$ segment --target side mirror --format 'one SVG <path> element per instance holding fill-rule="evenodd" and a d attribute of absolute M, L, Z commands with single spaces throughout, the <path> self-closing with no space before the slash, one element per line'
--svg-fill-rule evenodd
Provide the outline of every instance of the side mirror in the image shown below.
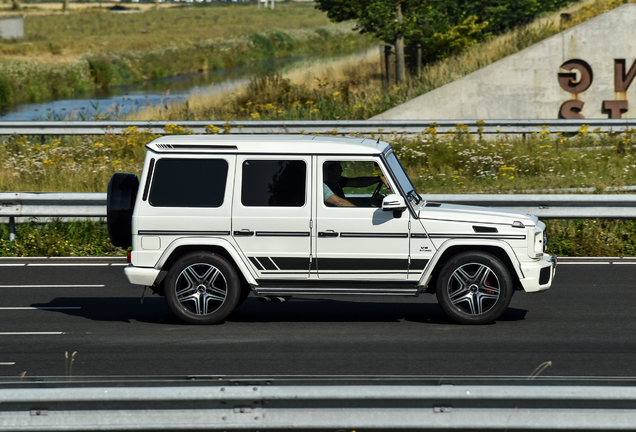
<path fill-rule="evenodd" d="M 404 199 L 401 195 L 395 194 L 391 194 L 386 196 L 385 196 L 382 202 L 382 210 L 384 211 L 403 212 L 406 210 L 406 203 Z"/>

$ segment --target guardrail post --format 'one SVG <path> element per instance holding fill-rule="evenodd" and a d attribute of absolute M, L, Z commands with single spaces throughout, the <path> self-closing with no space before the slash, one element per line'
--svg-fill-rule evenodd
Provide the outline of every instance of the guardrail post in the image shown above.
<path fill-rule="evenodd" d="M 15 217 L 9 217 L 9 238 L 10 242 L 13 242 L 15 239 Z"/>

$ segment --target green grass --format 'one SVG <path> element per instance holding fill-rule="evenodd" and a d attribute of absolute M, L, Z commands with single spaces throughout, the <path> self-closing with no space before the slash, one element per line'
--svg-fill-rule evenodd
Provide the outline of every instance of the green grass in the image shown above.
<path fill-rule="evenodd" d="M 574 136 L 568 138 L 544 129 L 524 139 L 499 136 L 489 140 L 479 135 L 469 135 L 461 125 L 454 133 L 438 134 L 433 126 L 417 136 L 403 137 L 382 134 L 382 139 L 392 144 L 420 193 L 483 193 L 546 192 L 550 189 L 592 187 L 598 193 L 606 193 L 605 188 L 636 185 L 636 130 L 619 134 L 601 134 L 584 127 Z M 145 152 L 145 144 L 157 136 L 131 127 L 123 136 L 109 135 L 94 137 L 49 137 L 43 145 L 38 137 L 6 137 L 0 146 L 0 191 L 105 192 L 108 181 L 114 172 L 131 172 L 139 175 Z M 548 220 L 549 252 L 567 256 L 636 256 L 636 229 L 634 221 L 618 220 Z M 123 254 L 121 250 L 108 247 L 104 226 L 96 223 L 74 226 L 75 234 L 62 230 L 63 224 L 57 223 L 41 228 L 35 223 L 18 225 L 18 240 L 13 245 L 8 242 L 8 231 L 5 224 L 0 230 L 1 255 L 8 256 Z M 190 132 L 173 125 L 167 127 L 166 134 L 181 134 Z"/>
<path fill-rule="evenodd" d="M 197 98 L 196 108 L 192 113 L 192 119 L 240 120 L 257 118 L 263 120 L 288 120 L 367 119 L 455 80 L 535 44 L 564 30 L 628 2 L 633 4 L 636 0 L 596 0 L 591 4 L 567 8 L 572 18 L 566 23 L 560 23 L 558 12 L 549 18 L 543 17 L 529 25 L 518 28 L 508 33 L 471 46 L 465 52 L 425 66 L 420 76 L 412 74 L 400 85 L 384 83 L 379 52 L 364 60 L 341 65 L 334 63 L 308 69 L 307 73 L 279 75 L 258 78 L 245 88 L 222 97 Z M 151 119 L 179 120 L 183 110 L 183 104 L 175 104 L 164 111 L 148 110 L 148 117 L 141 113 L 134 114 L 136 119 Z"/>
<path fill-rule="evenodd" d="M 282 4 L 273 11 L 249 5 L 173 7 L 137 13 L 121 14 L 93 8 L 61 14 L 27 15 L 25 19 L 25 38 L 20 40 L 0 40 L 0 109 L 24 102 L 39 102 L 81 93 L 93 88 L 105 88 L 189 73 L 241 67 L 263 60 L 291 56 L 305 56 L 316 57 L 348 54 L 366 49 L 375 42 L 371 37 L 351 32 L 352 24 L 330 24 L 326 16 L 309 5 L 297 4 Z"/>
<path fill-rule="evenodd" d="M 14 242 L 9 241 L 9 230 L 6 224 L 0 225 L 0 257 L 43 256 L 123 256 L 127 253 L 119 248 L 114 247 L 109 241 L 106 228 L 102 222 L 90 221 L 65 222 L 57 221 L 43 224 L 34 219 L 33 221 L 16 225 L 16 238 Z"/>
<path fill-rule="evenodd" d="M 218 4 L 180 5 L 137 13 L 117 13 L 93 7 L 61 14 L 61 10 L 43 15 L 28 14 L 25 18 L 25 39 L 18 41 L 0 40 L 0 53 L 4 55 L 25 56 L 51 54 L 59 61 L 73 61 L 73 57 L 91 52 L 111 53 L 128 52 L 144 52 L 171 47 L 188 47 L 198 44 L 206 44 L 231 39 L 239 39 L 255 33 L 266 34 L 277 31 L 301 31 L 330 26 L 330 22 L 324 13 L 318 11 L 310 4 L 278 4 L 274 10 L 256 7 L 252 4 L 239 3 L 232 5 Z M 128 4 L 131 9 L 136 5 Z"/>

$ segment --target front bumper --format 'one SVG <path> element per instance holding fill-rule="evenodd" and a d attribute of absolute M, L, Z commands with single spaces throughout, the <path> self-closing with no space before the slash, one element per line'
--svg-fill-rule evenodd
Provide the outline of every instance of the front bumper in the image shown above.
<path fill-rule="evenodd" d="M 159 276 L 160 270 L 150 267 L 136 267 L 131 264 L 129 264 L 124 270 L 125 275 L 131 284 L 147 286 L 152 286 Z"/>
<path fill-rule="evenodd" d="M 521 263 L 521 269 L 526 278 L 520 279 L 521 284 L 525 292 L 537 292 L 544 291 L 550 288 L 556 271 L 557 261 L 556 255 L 543 254 L 542 259 L 538 261 Z"/>

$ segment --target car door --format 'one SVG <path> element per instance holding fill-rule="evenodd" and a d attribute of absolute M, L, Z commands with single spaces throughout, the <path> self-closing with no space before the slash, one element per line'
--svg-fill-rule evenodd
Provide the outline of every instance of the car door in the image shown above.
<path fill-rule="evenodd" d="M 337 156 L 317 156 L 315 168 L 317 181 L 315 187 L 316 238 L 315 254 L 317 261 L 317 276 L 321 280 L 361 281 L 365 280 L 388 281 L 406 281 L 407 277 L 409 252 L 409 212 L 405 211 L 398 218 L 391 212 L 386 212 L 381 209 L 381 197 L 373 201 L 371 196 L 378 183 L 364 187 L 350 188 L 346 185 L 353 182 L 330 179 L 328 171 L 335 162 L 340 162 L 343 169 L 342 177 L 348 179 L 360 179 L 369 178 L 368 183 L 383 176 L 394 191 L 394 182 L 383 167 L 379 157 L 365 156 L 341 157 Z M 332 207 L 324 200 L 329 192 L 324 185 L 335 183 L 343 184 L 345 199 L 356 207 Z"/>
<path fill-rule="evenodd" d="M 311 244 L 310 226 L 311 208 L 310 192 L 311 188 L 311 156 L 251 155 L 238 155 L 236 164 L 237 171 L 232 210 L 232 237 L 246 257 L 258 279 L 306 279 L 309 273 Z"/>

